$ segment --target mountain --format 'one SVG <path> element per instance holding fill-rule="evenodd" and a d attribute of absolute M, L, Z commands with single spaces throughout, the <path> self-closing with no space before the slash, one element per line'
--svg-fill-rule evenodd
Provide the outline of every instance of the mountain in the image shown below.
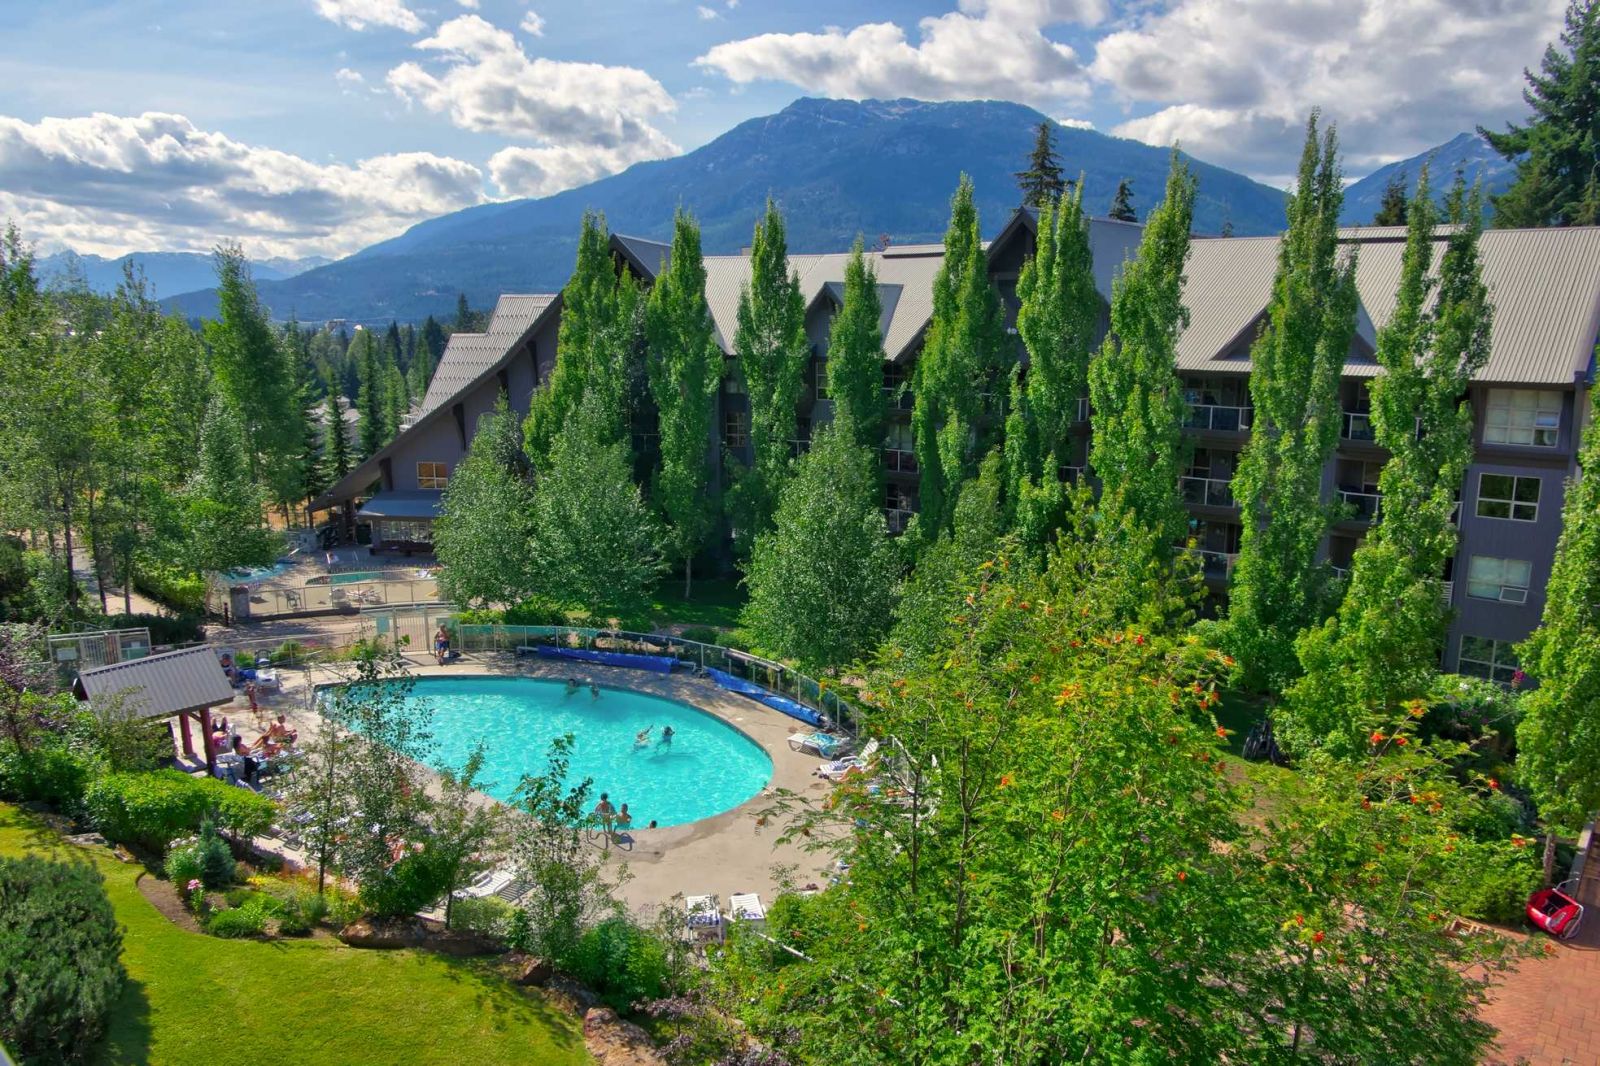
<path fill-rule="evenodd" d="M 942 103 L 801 99 L 774 115 L 747 121 L 694 151 L 674 158 L 637 164 L 622 172 L 553 196 L 481 205 L 417 224 L 401 235 L 293 279 L 261 284 L 261 297 L 276 317 L 382 322 L 454 315 L 458 292 L 465 292 L 474 307 L 489 307 L 502 292 L 549 292 L 558 290 L 570 272 L 582 211 L 603 210 L 613 232 L 670 240 L 674 207 L 681 203 L 698 216 L 707 253 L 732 253 L 749 243 L 754 223 L 770 193 L 785 212 L 791 251 L 842 251 L 861 232 L 869 242 L 886 233 L 898 244 L 939 241 L 947 224 L 950 199 L 962 170 L 973 176 L 986 235 L 996 233 L 1020 201 L 1013 172 L 1024 168 L 1042 113 L 1017 104 L 987 101 Z M 1108 211 L 1119 179 L 1131 178 L 1136 209 L 1142 216 L 1161 194 L 1168 166 L 1168 150 L 1083 129 L 1058 126 L 1057 145 L 1067 176 L 1085 175 L 1088 205 L 1095 215 Z M 1228 220 L 1239 235 L 1278 232 L 1284 223 L 1284 193 L 1224 169 L 1194 161 L 1200 185 L 1195 228 L 1215 234 Z M 215 295 L 199 292 L 179 296 L 171 305 L 191 316 L 212 313 Z"/>
<path fill-rule="evenodd" d="M 64 251 L 38 258 L 35 271 L 46 282 L 65 283 L 80 274 L 91 290 L 108 294 L 123 280 L 125 264 L 131 261 L 143 270 L 155 297 L 163 298 L 195 290 L 215 282 L 213 259 L 209 253 L 177 252 L 138 252 L 114 258 Z M 330 263 L 326 257 L 309 257 L 302 259 L 276 258 L 252 261 L 252 272 L 257 281 L 279 281 Z"/>
<path fill-rule="evenodd" d="M 1457 171 L 1464 173 L 1469 183 L 1482 176 L 1487 213 L 1489 195 L 1502 192 L 1515 181 L 1516 165 L 1500 156 L 1478 134 L 1468 132 L 1410 158 L 1380 168 L 1346 188 L 1341 220 L 1348 224 L 1369 224 L 1380 207 L 1385 189 L 1393 175 L 1400 172 L 1405 174 L 1409 195 L 1414 195 L 1422 165 L 1429 163 L 1430 183 L 1435 200 L 1442 204 Z"/>

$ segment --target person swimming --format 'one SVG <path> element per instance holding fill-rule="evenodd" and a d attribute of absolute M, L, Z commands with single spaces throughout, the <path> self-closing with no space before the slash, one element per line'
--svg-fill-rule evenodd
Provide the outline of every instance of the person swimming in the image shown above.
<path fill-rule="evenodd" d="M 565 694 L 570 695 L 578 691 L 581 687 L 577 678 L 573 677 L 569 677 L 566 682 Z"/>
<path fill-rule="evenodd" d="M 638 732 L 635 737 L 635 748 L 645 747 L 649 742 L 650 735 L 654 727 L 648 725 L 646 728 Z"/>
<path fill-rule="evenodd" d="M 591 679 L 589 683 L 589 687 L 592 699 L 598 699 L 600 695 L 600 689 L 597 683 Z"/>
<path fill-rule="evenodd" d="M 675 733 L 670 725 L 663 728 L 660 739 L 661 745 L 670 745 L 674 734 Z"/>

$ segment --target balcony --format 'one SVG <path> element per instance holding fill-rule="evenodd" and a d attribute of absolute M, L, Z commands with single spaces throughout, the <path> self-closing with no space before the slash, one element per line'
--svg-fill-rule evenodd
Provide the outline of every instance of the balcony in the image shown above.
<path fill-rule="evenodd" d="M 886 472 L 913 475 L 918 473 L 919 469 L 914 451 L 891 449 L 885 449 L 883 453 L 883 464 Z"/>
<path fill-rule="evenodd" d="M 1453 581 L 1445 581 L 1441 583 L 1441 595 L 1444 606 L 1448 608 L 1453 605 L 1453 591 L 1454 585 Z"/>
<path fill-rule="evenodd" d="M 1080 397 L 1077 401 L 1075 421 L 1079 423 L 1088 422 L 1090 418 L 1090 402 L 1088 397 Z"/>
<path fill-rule="evenodd" d="M 1233 553 L 1201 548 L 1189 548 L 1188 550 L 1200 559 L 1203 574 L 1207 579 L 1226 580 L 1231 577 L 1231 572 L 1238 558 L 1238 552 Z"/>
<path fill-rule="evenodd" d="M 1372 442 L 1376 439 L 1369 412 L 1346 411 L 1342 411 L 1342 421 L 1340 435 L 1342 439 L 1360 442 Z"/>
<path fill-rule="evenodd" d="M 1338 493 L 1341 501 L 1353 508 L 1353 513 L 1345 516 L 1343 521 L 1368 522 L 1374 521 L 1378 514 L 1381 495 L 1377 493 L 1339 488 Z"/>
<path fill-rule="evenodd" d="M 886 508 L 884 512 L 889 532 L 895 535 L 902 534 L 916 512 L 908 509 L 898 508 Z"/>
<path fill-rule="evenodd" d="M 1236 506 L 1231 490 L 1230 480 L 1204 477 L 1182 476 L 1180 480 L 1180 493 L 1185 503 L 1192 505 L 1225 508 L 1230 508 Z"/>
<path fill-rule="evenodd" d="M 1075 484 L 1082 478 L 1085 472 L 1085 467 L 1080 465 L 1058 466 L 1058 477 L 1061 482 Z"/>
<path fill-rule="evenodd" d="M 1250 430 L 1253 408 L 1249 406 L 1233 406 L 1200 404 L 1189 406 L 1189 412 L 1184 422 L 1184 428 L 1206 431 L 1221 432 L 1241 432 Z"/>

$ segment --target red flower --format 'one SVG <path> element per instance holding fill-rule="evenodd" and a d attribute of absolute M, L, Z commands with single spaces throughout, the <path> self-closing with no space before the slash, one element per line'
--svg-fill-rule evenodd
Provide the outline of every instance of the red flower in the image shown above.
<path fill-rule="evenodd" d="M 1313 943 L 1316 943 L 1320 944 L 1325 939 L 1325 935 L 1322 931 L 1318 931 L 1313 934 L 1312 939 Z"/>
<path fill-rule="evenodd" d="M 1369 739 L 1372 744 L 1381 744 L 1385 739 L 1384 734 L 1378 731 L 1374 731 L 1371 735 Z"/>
<path fill-rule="evenodd" d="M 1187 875 L 1185 871 L 1180 871 L 1177 875 L 1178 880 L 1182 882 L 1186 881 Z"/>
<path fill-rule="evenodd" d="M 1227 738 L 1228 732 L 1223 726 L 1218 726 L 1215 731 L 1216 735 L 1220 738 Z"/>
<path fill-rule="evenodd" d="M 999 786 L 1001 788 L 1009 787 L 1012 783 L 1012 779 L 1011 775 L 1006 774 L 1001 776 Z"/>
<path fill-rule="evenodd" d="M 1146 643 L 1144 635 L 1136 635 L 1134 638 L 1134 643 L 1141 646 Z"/>
<path fill-rule="evenodd" d="M 1488 786 L 1492 790 L 1498 790 L 1500 787 L 1498 780 L 1490 777 L 1487 782 Z"/>
<path fill-rule="evenodd" d="M 1394 739 L 1396 744 L 1403 747 L 1409 743 L 1408 738 L 1402 735 L 1397 735 Z"/>

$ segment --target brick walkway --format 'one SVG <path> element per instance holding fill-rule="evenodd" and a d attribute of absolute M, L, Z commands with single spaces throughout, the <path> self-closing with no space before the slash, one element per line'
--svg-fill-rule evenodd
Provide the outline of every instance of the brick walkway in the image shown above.
<path fill-rule="evenodd" d="M 1500 1030 L 1499 1042 L 1490 1062 L 1510 1064 L 1526 1062 L 1533 1066 L 1587 1066 L 1600 1063 L 1600 914 L 1591 906 L 1578 935 L 1572 941 L 1558 942 L 1541 934 L 1533 934 L 1549 948 L 1545 957 L 1526 960 L 1494 990 L 1482 1016 Z"/>

